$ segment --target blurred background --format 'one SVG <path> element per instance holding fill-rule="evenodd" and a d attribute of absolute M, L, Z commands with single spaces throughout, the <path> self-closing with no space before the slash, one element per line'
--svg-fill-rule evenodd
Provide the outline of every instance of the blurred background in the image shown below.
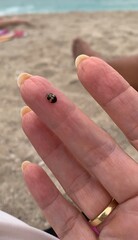
<path fill-rule="evenodd" d="M 35 0 L 31 1 L 32 0 L 26 1 L 28 0 L 0 0 L 0 15 L 5 15 L 9 14 L 9 15 L 13 14 L 32 13 L 40 13 L 44 12 L 44 13 L 54 12 L 58 12 L 79 11 L 100 11 L 107 10 L 105 11 L 116 10 L 134 10 L 138 9 L 138 1 L 136 0 L 128 0 L 124 1 L 116 0 L 84 0 L 86 1 L 80 0 L 38 0 L 40 1 Z"/>

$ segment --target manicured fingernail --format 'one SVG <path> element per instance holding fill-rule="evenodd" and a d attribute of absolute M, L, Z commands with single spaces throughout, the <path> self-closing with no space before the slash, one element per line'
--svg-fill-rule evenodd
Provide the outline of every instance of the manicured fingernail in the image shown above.
<path fill-rule="evenodd" d="M 21 166 L 22 170 L 23 172 L 30 163 L 31 165 L 31 162 L 29 161 L 24 161 Z"/>
<path fill-rule="evenodd" d="M 76 58 L 75 63 L 76 68 L 78 68 L 78 65 L 84 60 L 90 57 L 88 56 L 83 54 L 81 55 L 80 55 Z"/>
<path fill-rule="evenodd" d="M 17 80 L 17 84 L 19 88 L 24 82 L 26 80 L 32 76 L 33 75 L 31 75 L 27 73 L 22 73 L 18 76 Z"/>
<path fill-rule="evenodd" d="M 26 113 L 27 113 L 31 111 L 31 108 L 27 107 L 29 106 L 25 106 L 22 108 L 21 109 L 20 114 L 22 118 Z"/>

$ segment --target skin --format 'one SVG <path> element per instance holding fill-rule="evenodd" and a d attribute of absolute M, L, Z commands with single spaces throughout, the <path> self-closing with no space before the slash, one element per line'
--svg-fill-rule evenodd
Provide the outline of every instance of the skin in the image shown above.
<path fill-rule="evenodd" d="M 98 228 L 100 233 L 97 237 L 89 224 L 75 206 L 64 199 L 42 168 L 33 163 L 26 164 L 23 169 L 23 175 L 28 188 L 41 209 L 48 221 L 62 240 L 94 240 L 98 239 L 103 240 L 137 240 L 138 232 L 138 164 L 129 157 L 106 132 L 101 129 L 91 120 L 86 116 L 69 100 L 57 89 L 44 78 L 37 76 L 30 76 L 20 87 L 21 95 L 25 102 L 32 110 L 23 115 L 22 120 L 22 126 L 25 133 L 38 153 L 57 178 L 74 203 L 91 219 L 95 218 L 110 202 L 111 198 L 115 198 L 119 204 L 106 220 Z M 82 84 L 103 108 L 124 133 L 133 146 L 138 150 L 138 93 L 112 68 L 106 63 L 100 59 L 92 57 L 84 60 L 77 67 L 78 77 Z M 57 96 L 57 101 L 54 105 L 45 99 L 45 94 L 51 92 Z"/>

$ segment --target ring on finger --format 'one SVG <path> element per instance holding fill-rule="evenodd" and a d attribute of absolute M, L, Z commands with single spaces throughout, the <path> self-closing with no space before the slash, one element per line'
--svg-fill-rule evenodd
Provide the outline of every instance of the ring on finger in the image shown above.
<path fill-rule="evenodd" d="M 109 204 L 102 212 L 103 213 L 101 213 L 95 218 L 91 220 L 89 220 L 90 224 L 94 227 L 96 227 L 102 223 L 112 212 L 117 206 L 118 204 L 116 200 L 114 198 Z"/>

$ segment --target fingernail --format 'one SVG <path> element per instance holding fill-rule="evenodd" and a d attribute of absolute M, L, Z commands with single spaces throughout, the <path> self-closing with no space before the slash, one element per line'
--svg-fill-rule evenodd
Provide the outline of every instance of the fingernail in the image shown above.
<path fill-rule="evenodd" d="M 24 161 L 21 166 L 22 171 L 24 171 L 29 164 L 31 164 L 31 162 L 29 161 Z"/>
<path fill-rule="evenodd" d="M 76 68 L 78 68 L 78 66 L 83 60 L 84 62 L 84 60 L 89 58 L 89 56 L 83 54 L 81 55 L 80 55 L 76 58 L 75 63 Z"/>
<path fill-rule="evenodd" d="M 32 76 L 33 75 L 31 75 L 27 73 L 22 73 L 18 76 L 17 80 L 17 84 L 19 88 L 24 82 L 26 80 Z"/>
<path fill-rule="evenodd" d="M 29 106 L 25 106 L 22 108 L 21 109 L 20 114 L 22 118 L 26 113 L 27 113 L 31 111 L 31 108 L 27 107 Z"/>

